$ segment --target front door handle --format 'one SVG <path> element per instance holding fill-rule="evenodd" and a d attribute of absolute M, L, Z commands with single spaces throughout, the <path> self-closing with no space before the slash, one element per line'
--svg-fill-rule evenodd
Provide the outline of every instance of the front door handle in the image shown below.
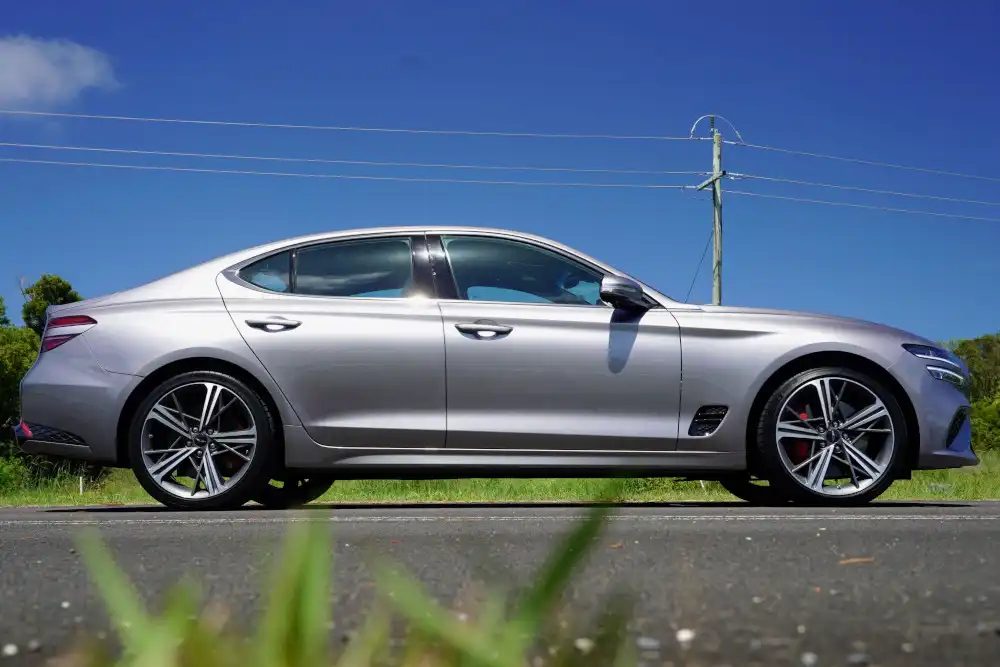
<path fill-rule="evenodd" d="M 481 320 L 471 323 L 459 323 L 455 324 L 456 329 L 464 334 L 471 334 L 483 338 L 494 338 L 500 336 L 506 335 L 512 332 L 513 327 L 505 325 L 500 325 L 492 321 L 486 320 Z"/>
<path fill-rule="evenodd" d="M 256 319 L 255 318 L 247 319 L 246 324 L 253 328 L 265 331 L 272 332 L 284 331 L 294 329 L 301 325 L 301 321 L 284 318 L 279 316 Z"/>

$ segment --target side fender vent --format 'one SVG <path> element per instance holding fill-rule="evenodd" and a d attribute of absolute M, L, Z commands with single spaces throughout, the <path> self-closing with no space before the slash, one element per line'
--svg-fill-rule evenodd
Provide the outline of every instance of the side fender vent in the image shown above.
<path fill-rule="evenodd" d="M 688 435 L 693 436 L 705 436 L 713 434 L 721 424 L 728 411 L 728 406 L 703 406 L 698 409 L 693 418 L 689 427 Z"/>

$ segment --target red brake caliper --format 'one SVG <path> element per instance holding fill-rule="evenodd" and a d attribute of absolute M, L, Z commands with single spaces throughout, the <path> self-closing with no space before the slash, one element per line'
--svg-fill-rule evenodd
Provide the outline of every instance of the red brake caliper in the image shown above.
<path fill-rule="evenodd" d="M 791 447 L 789 449 L 789 457 L 792 462 L 796 464 L 805 461 L 809 454 L 810 450 L 810 442 L 803 440 L 796 440 L 791 443 Z M 808 420 L 808 413 L 802 412 L 798 416 L 804 420 Z"/>

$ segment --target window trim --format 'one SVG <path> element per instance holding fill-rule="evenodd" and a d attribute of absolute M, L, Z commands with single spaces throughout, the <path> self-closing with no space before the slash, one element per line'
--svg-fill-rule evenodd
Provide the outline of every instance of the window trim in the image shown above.
<path fill-rule="evenodd" d="M 456 232 L 452 233 L 427 233 L 427 241 L 434 263 L 436 287 L 441 283 L 445 283 L 446 290 L 440 290 L 436 293 L 438 300 L 488 304 L 501 304 L 525 306 L 596 308 L 614 309 L 602 300 L 597 304 L 572 304 L 502 301 L 472 300 L 460 296 L 449 258 L 443 243 L 443 236 L 451 237 L 480 238 L 522 245 L 553 254 L 581 267 L 600 275 L 602 279 L 615 274 L 558 248 L 550 247 L 530 239 L 514 238 L 483 233 Z M 644 297 L 651 310 L 664 308 L 659 303 L 644 291 Z M 437 279 L 437 272 L 441 272 L 441 280 Z"/>
<path fill-rule="evenodd" d="M 230 267 L 222 272 L 227 279 L 245 288 L 277 297 L 287 297 L 321 299 L 380 301 L 405 301 L 409 297 L 376 297 L 342 296 L 315 294 L 305 294 L 294 291 L 296 286 L 297 278 L 298 252 L 302 250 L 328 246 L 402 239 L 409 241 L 411 252 L 410 258 L 413 279 L 418 288 L 426 291 L 428 298 L 435 298 L 435 291 L 428 254 L 426 233 L 408 231 L 396 233 L 318 240 L 291 245 L 249 258 Z M 289 253 L 289 292 L 279 292 L 267 289 L 249 282 L 239 274 L 242 270 L 259 262 L 284 253 Z"/>

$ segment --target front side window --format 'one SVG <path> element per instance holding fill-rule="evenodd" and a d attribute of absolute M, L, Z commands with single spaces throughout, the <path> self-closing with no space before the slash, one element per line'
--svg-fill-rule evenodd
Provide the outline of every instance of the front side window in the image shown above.
<path fill-rule="evenodd" d="M 405 237 L 373 240 L 334 243 L 299 249 L 296 255 L 294 292 L 300 294 L 342 297 L 403 298 L 409 295 L 413 288 L 413 269 L 410 240 Z"/>
<path fill-rule="evenodd" d="M 502 239 L 470 236 L 443 236 L 442 240 L 456 284 L 459 298 L 476 301 L 495 301 L 521 303 L 540 303 L 603 306 L 600 296 L 601 273 L 558 254 L 530 244 Z"/>

